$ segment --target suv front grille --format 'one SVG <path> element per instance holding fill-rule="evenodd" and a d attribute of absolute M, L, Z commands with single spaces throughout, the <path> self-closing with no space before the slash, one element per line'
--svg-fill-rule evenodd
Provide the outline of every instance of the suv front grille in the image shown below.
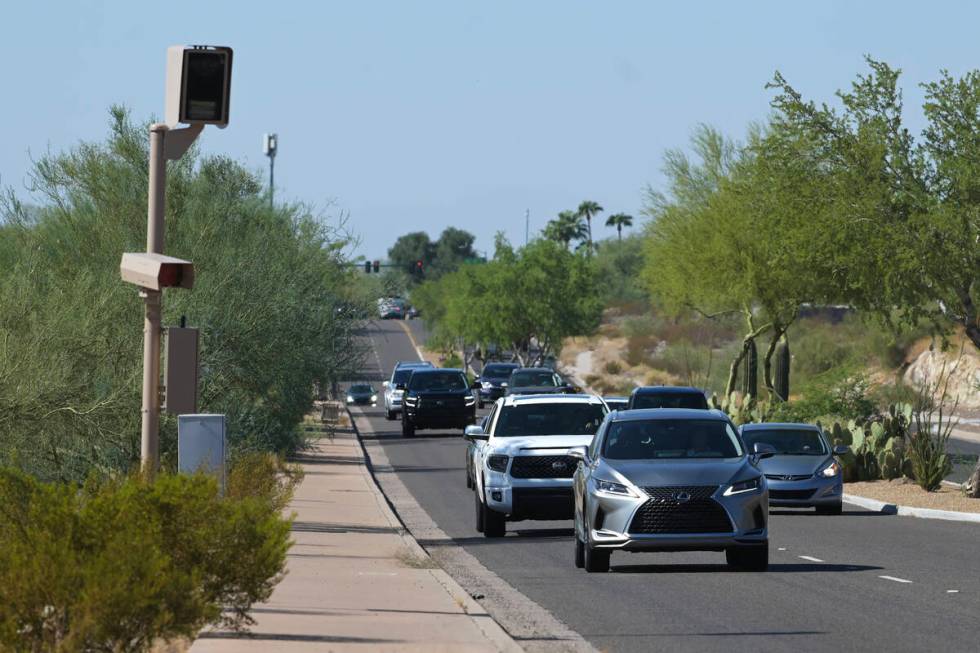
<path fill-rule="evenodd" d="M 511 468 L 511 476 L 515 478 L 572 478 L 577 466 L 577 460 L 567 455 L 547 455 L 543 456 L 518 456 L 514 458 Z"/>
<path fill-rule="evenodd" d="M 710 497 L 717 491 L 718 486 L 667 486 L 663 487 L 643 487 L 643 491 L 651 498 L 637 510 L 628 529 L 631 534 L 681 534 L 704 533 L 731 533 L 733 529 L 731 521 L 723 507 Z"/>

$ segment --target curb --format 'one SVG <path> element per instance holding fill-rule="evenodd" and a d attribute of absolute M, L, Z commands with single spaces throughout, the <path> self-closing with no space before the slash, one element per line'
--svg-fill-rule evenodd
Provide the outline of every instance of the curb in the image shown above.
<path fill-rule="evenodd" d="M 501 653 L 521 653 L 523 650 L 498 622 L 461 586 L 440 566 L 427 570 L 437 581 L 483 634 L 486 639 Z M 352 428 L 364 459 L 363 464 L 371 481 L 370 485 L 374 491 L 375 499 L 384 512 L 386 518 L 392 526 L 400 530 L 399 534 L 407 549 L 416 556 L 428 560 L 432 560 L 430 555 L 411 533 L 396 512 L 371 469 L 369 456 L 353 415 L 347 407 L 346 411 L 351 421 Z"/>
<path fill-rule="evenodd" d="M 841 496 L 846 502 L 872 511 L 887 515 L 894 515 L 930 519 L 965 522 L 980 523 L 980 513 L 971 513 L 912 507 L 888 503 L 860 496 L 845 493 Z"/>

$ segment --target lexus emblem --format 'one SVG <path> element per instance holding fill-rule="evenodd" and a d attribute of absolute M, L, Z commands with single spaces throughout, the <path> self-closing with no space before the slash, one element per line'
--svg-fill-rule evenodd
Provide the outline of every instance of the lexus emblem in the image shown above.
<path fill-rule="evenodd" d="M 687 492 L 680 491 L 682 492 L 677 492 L 672 495 L 672 498 L 679 503 L 685 503 L 691 500 L 691 495 Z"/>
<path fill-rule="evenodd" d="M 556 470 L 560 470 L 564 468 L 565 467 L 565 463 L 561 461 L 556 461 L 551 464 L 552 469 Z"/>

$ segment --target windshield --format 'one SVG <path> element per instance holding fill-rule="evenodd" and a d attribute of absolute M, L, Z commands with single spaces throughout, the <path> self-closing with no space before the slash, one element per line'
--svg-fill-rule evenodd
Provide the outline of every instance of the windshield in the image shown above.
<path fill-rule="evenodd" d="M 734 431 L 725 420 L 658 419 L 654 420 L 634 420 L 613 422 L 608 428 L 603 447 L 603 457 L 619 460 L 678 458 L 731 458 L 742 456 L 742 448 Z"/>
<path fill-rule="evenodd" d="M 403 368 L 395 371 L 392 380 L 392 384 L 396 385 L 401 384 L 407 383 L 412 373 L 412 368 Z"/>
<path fill-rule="evenodd" d="M 544 435 L 591 435 L 595 433 L 604 418 L 606 410 L 600 404 L 570 403 L 536 403 L 505 407 L 501 411 L 494 432 L 495 437 L 539 436 Z"/>
<path fill-rule="evenodd" d="M 354 393 L 375 393 L 372 387 L 368 385 L 351 385 L 350 391 Z"/>
<path fill-rule="evenodd" d="M 487 365 L 483 371 L 483 377 L 506 379 L 515 368 L 513 366 L 501 365 Z"/>
<path fill-rule="evenodd" d="M 411 379 L 409 388 L 412 390 L 433 391 L 457 391 L 466 389 L 468 385 L 464 376 L 459 372 L 448 372 L 430 372 L 413 374 Z"/>
<path fill-rule="evenodd" d="M 708 409 L 707 402 L 703 394 L 691 392 L 690 393 L 666 392 L 664 393 L 639 393 L 634 397 L 632 408 L 636 409 L 647 408 L 674 408 L 697 409 Z"/>
<path fill-rule="evenodd" d="M 822 439 L 817 431 L 809 429 L 750 429 L 743 432 L 742 436 L 746 446 L 751 450 L 755 443 L 764 443 L 774 446 L 777 454 L 790 455 L 825 455 L 827 451 Z"/>
<path fill-rule="evenodd" d="M 529 371 L 515 372 L 511 375 L 510 384 L 513 387 L 555 387 L 559 384 L 555 374 L 548 371 L 543 370 L 541 371 Z"/>

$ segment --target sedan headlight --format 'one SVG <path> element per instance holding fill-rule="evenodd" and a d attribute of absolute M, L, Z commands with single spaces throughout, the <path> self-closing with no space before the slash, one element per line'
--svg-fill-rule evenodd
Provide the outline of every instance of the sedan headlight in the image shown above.
<path fill-rule="evenodd" d="M 723 494 L 723 496 L 730 496 L 738 494 L 757 491 L 761 486 L 761 477 L 758 477 L 733 484 L 728 487 Z"/>
<path fill-rule="evenodd" d="M 830 478 L 834 477 L 840 474 L 841 468 L 840 464 L 836 461 L 832 461 L 829 465 L 825 467 L 816 474 L 817 477 L 821 477 Z"/>
<path fill-rule="evenodd" d="M 487 466 L 492 470 L 499 472 L 506 472 L 507 466 L 509 459 L 507 455 L 494 454 L 487 457 Z"/>
<path fill-rule="evenodd" d="M 372 395 L 370 399 L 372 403 L 377 401 L 377 395 Z"/>
<path fill-rule="evenodd" d="M 616 482 L 599 479 L 594 479 L 595 484 L 597 491 L 606 493 L 619 495 L 632 496 L 632 493 L 627 486 Z"/>
<path fill-rule="evenodd" d="M 353 403 L 354 401 L 353 397 L 349 395 L 346 398 L 347 403 Z"/>
<path fill-rule="evenodd" d="M 405 397 L 403 401 L 407 405 L 411 406 L 415 406 L 417 402 L 417 398 L 415 397 Z"/>
<path fill-rule="evenodd" d="M 487 381 L 483 381 L 482 383 L 481 381 L 481 387 L 484 389 L 492 389 L 493 385 L 492 382 Z"/>
<path fill-rule="evenodd" d="M 467 407 L 472 406 L 476 403 L 476 398 L 471 395 L 465 397 L 465 404 Z"/>

